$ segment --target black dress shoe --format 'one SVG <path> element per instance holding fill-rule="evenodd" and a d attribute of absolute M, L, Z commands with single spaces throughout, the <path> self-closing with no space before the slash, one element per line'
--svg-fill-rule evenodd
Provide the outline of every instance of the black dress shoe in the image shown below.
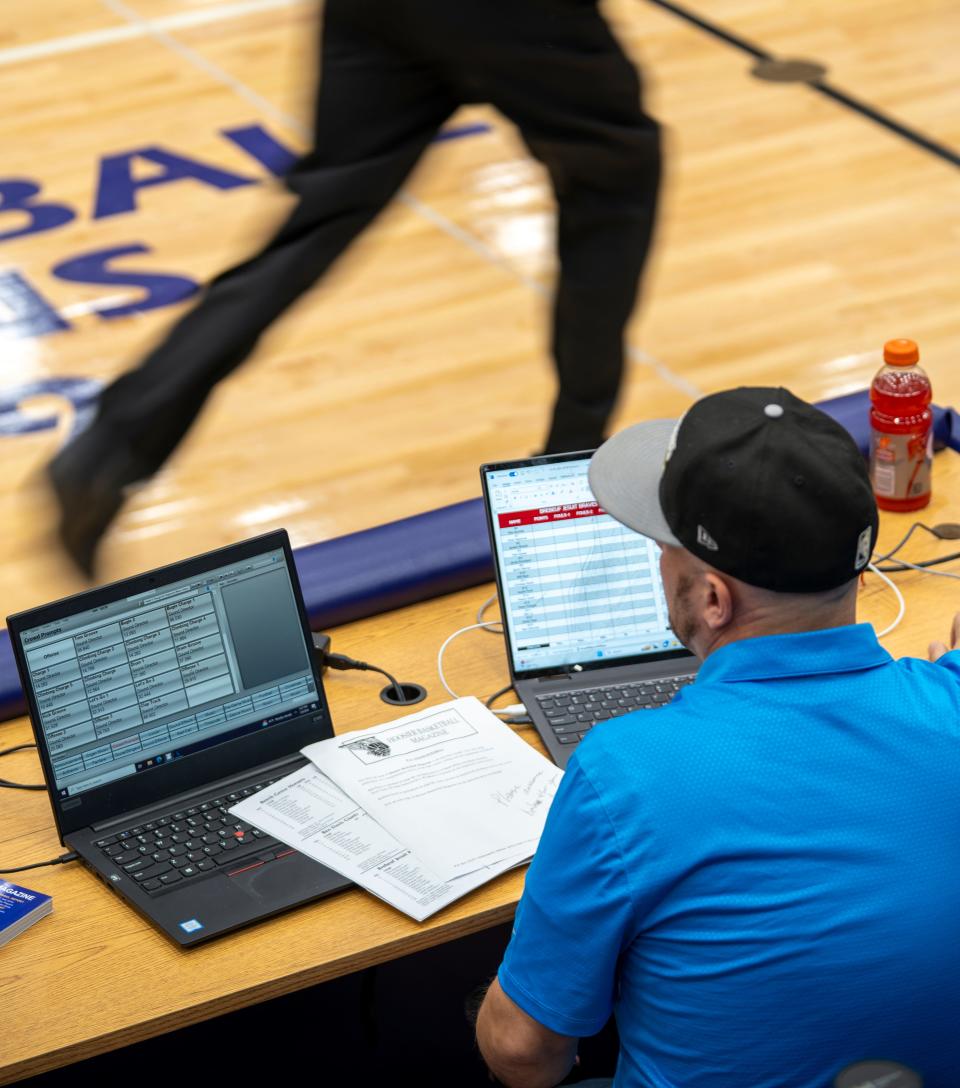
<path fill-rule="evenodd" d="M 59 510 L 58 535 L 64 549 L 74 564 L 89 578 L 93 578 L 99 544 L 125 501 L 125 488 L 147 474 L 123 445 L 106 442 L 91 426 L 68 443 L 47 466 L 47 473 Z"/>

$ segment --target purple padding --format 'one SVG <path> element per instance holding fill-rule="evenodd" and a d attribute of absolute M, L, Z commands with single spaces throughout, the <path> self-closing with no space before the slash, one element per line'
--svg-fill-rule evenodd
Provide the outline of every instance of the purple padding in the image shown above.
<path fill-rule="evenodd" d="M 474 499 L 296 550 L 295 559 L 312 628 L 325 629 L 489 581 L 493 574 L 482 500 Z M 865 391 L 822 402 L 818 405 L 847 427 L 865 454 L 869 444 L 868 395 Z M 7 631 L 0 629 L 0 721 L 26 712 Z M 939 448 L 946 445 L 960 450 L 960 419 L 953 410 L 934 408 L 935 437 Z"/>

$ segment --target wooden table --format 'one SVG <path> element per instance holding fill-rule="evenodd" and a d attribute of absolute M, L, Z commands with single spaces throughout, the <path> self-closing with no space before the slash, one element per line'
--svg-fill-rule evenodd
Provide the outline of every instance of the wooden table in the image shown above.
<path fill-rule="evenodd" d="M 54 896 L 54 913 L 0 950 L 0 988 L 5 1000 L 0 1026 L 0 1084 L 7 1083 L 461 937 L 510 919 L 523 887 L 523 871 L 503 875 L 420 925 L 360 890 L 349 891 L 188 951 L 181 952 L 78 864 L 16 874 L 11 879 Z M 333 630 L 333 648 L 387 668 L 402 681 L 419 681 L 428 688 L 430 703 L 447 699 L 436 675 L 436 652 L 444 638 L 458 627 L 474 622 L 479 605 L 494 591 L 486 585 Z M 912 572 L 896 576 L 907 600 L 907 616 L 885 642 L 893 654 L 923 656 L 930 638 L 947 636 L 953 611 L 960 609 L 960 593 L 950 581 Z M 0 790 L 0 863 L 13 866 L 54 857 L 61 853 L 45 793 Z M 444 660 L 448 680 L 460 694 L 487 695 L 508 682 L 501 638 L 476 629 L 451 643 Z M 383 679 L 372 673 L 332 673 L 325 681 L 338 733 L 400 716 L 377 698 Z M 918 515 L 926 524 L 960 520 L 960 507 L 950 499 L 960 481 L 960 457 L 947 451 L 936 458 L 933 504 Z M 881 629 L 897 614 L 893 594 L 869 574 L 862 589 L 860 617 Z M 40 781 L 36 752 L 27 751 L 4 758 L 2 776 L 17 781 Z M 960 544 L 916 533 L 903 556 L 913 560 L 960 550 Z M 880 547 L 893 547 L 914 520 L 915 515 L 884 515 Z M 0 725 L 0 748 L 32 740 L 27 720 Z"/>

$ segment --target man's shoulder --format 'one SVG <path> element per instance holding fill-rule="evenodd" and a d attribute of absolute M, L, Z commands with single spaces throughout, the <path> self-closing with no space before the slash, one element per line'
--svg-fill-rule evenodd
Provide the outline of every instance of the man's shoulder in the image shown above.
<path fill-rule="evenodd" d="M 955 702 L 960 701 L 960 649 L 944 654 L 937 662 L 922 658 L 905 656 L 891 661 L 889 669 L 881 670 L 880 682 L 899 686 L 908 696 L 912 704 L 919 705 L 925 700 Z"/>
<path fill-rule="evenodd" d="M 944 655 L 935 662 L 924 659 L 905 657 L 896 662 L 900 676 L 904 679 L 909 697 L 909 705 L 914 711 L 913 717 L 939 732 L 947 732 L 960 739 L 960 715 L 954 712 L 960 709 L 960 650 L 955 650 Z"/>
<path fill-rule="evenodd" d="M 912 677 L 916 677 L 919 681 L 939 685 L 948 686 L 960 684 L 960 649 L 956 649 L 943 655 L 939 660 L 932 662 L 925 658 L 905 657 L 896 660 L 896 665 Z"/>
<path fill-rule="evenodd" d="M 846 715 L 860 718 L 864 697 L 885 702 L 894 717 L 906 715 L 914 722 L 917 716 L 908 708 L 925 707 L 928 712 L 920 716 L 924 727 L 960 734 L 960 718 L 936 712 L 960 704 L 960 648 L 935 662 L 916 658 L 888 658 L 882 667 L 853 672 L 823 672 L 813 675 L 741 679 L 737 682 L 721 681 L 696 682 L 682 689 L 668 706 L 636 711 L 596 725 L 578 748 L 578 758 L 591 784 L 600 792 L 617 789 L 618 784 L 657 781 L 695 764 L 698 778 L 727 775 L 729 760 L 742 765 L 745 748 L 765 750 L 771 731 L 776 731 L 781 745 L 794 737 L 801 745 L 811 738 L 808 730 L 796 732 L 794 726 L 809 726 L 811 717 L 819 722 L 826 701 L 834 708 L 829 720 L 835 724 Z"/>

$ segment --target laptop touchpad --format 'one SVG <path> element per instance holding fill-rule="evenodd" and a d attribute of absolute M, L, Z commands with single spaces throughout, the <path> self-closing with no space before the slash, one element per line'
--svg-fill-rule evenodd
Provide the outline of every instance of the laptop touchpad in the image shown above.
<path fill-rule="evenodd" d="M 297 855 L 272 861 L 240 872 L 230 877 L 231 884 L 246 892 L 259 901 L 266 903 L 281 901 L 290 902 L 314 894 L 343 881 L 324 866 L 302 855 Z"/>

